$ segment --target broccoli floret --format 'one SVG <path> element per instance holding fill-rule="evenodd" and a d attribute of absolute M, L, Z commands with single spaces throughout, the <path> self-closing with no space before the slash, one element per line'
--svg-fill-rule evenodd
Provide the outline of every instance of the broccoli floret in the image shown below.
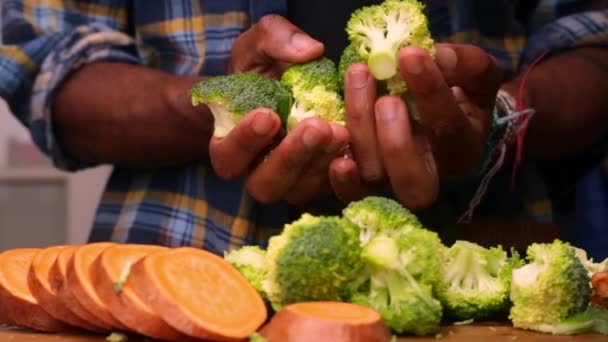
<path fill-rule="evenodd" d="M 389 88 L 401 92 L 405 90 L 406 86 L 398 77 L 398 50 L 406 46 L 413 45 L 429 51 L 431 55 L 435 55 L 434 44 L 428 26 L 428 20 L 424 12 L 424 5 L 416 0 L 387 0 L 381 4 L 363 7 L 353 12 L 346 26 L 346 31 L 349 39 L 355 46 L 359 55 L 367 62 L 374 77 L 379 80 L 387 80 L 397 77 L 389 82 Z"/>
<path fill-rule="evenodd" d="M 523 263 L 516 252 L 510 258 L 500 245 L 489 249 L 474 243 L 465 241 L 456 241 L 450 248 L 445 250 L 445 258 L 441 266 L 441 276 L 437 291 L 437 296 L 443 306 L 446 316 L 454 320 L 464 320 L 473 319 L 478 320 L 492 317 L 499 313 L 507 312 L 510 303 L 509 298 L 513 267 L 522 267 Z"/>
<path fill-rule="evenodd" d="M 372 239 L 377 234 L 381 232 L 388 234 L 397 233 L 406 230 L 410 230 L 414 228 L 422 228 L 422 225 L 415 215 L 396 201 L 385 197 L 375 196 L 370 196 L 361 200 L 352 202 L 342 211 L 344 217 L 360 227 L 361 231 L 360 242 L 364 245 Z"/>
<path fill-rule="evenodd" d="M 287 129 L 291 130 L 300 122 L 307 118 L 315 116 L 333 123 L 344 124 L 345 120 L 344 104 L 339 91 L 338 73 L 335 64 L 327 58 L 323 57 L 307 63 L 299 64 L 295 64 L 286 69 L 281 78 L 281 83 L 291 90 L 294 100 L 287 121 Z"/>
<path fill-rule="evenodd" d="M 513 304 L 509 317 L 515 327 L 525 329 L 541 331 L 548 331 L 550 326 L 556 326 L 585 311 L 588 306 L 591 295 L 590 280 L 587 271 L 579 261 L 570 245 L 556 239 L 553 243 L 540 244 L 536 243 L 529 246 L 527 250 L 527 257 L 529 261 L 527 265 L 514 269 L 510 297 Z"/>
<path fill-rule="evenodd" d="M 242 248 L 225 253 L 224 259 L 237 268 L 260 294 L 264 299 L 268 299 L 263 289 L 262 285 L 267 276 L 266 259 L 266 251 L 257 246 L 243 246 Z"/>
<path fill-rule="evenodd" d="M 313 216 L 309 214 L 303 214 L 297 221 L 286 225 L 281 234 L 270 238 L 266 258 L 268 273 L 268 277 L 264 284 L 264 288 L 274 310 L 278 311 L 285 305 L 298 302 L 323 300 L 340 301 L 347 299 L 350 295 L 356 279 L 360 276 L 363 265 L 360 257 L 361 249 L 359 242 L 359 228 L 343 218 L 335 217 Z"/>
<path fill-rule="evenodd" d="M 414 229 L 397 234 L 388 235 L 380 233 L 363 247 L 362 257 L 366 262 L 370 276 L 369 282 L 351 297 L 351 301 L 355 303 L 368 306 L 379 312 L 387 326 L 400 334 L 405 333 L 419 335 L 427 335 L 437 331 L 442 317 L 442 308 L 440 302 L 433 297 L 434 286 L 439 278 L 439 268 L 441 243 L 436 233 L 423 229 Z"/>
<path fill-rule="evenodd" d="M 271 79 L 254 72 L 247 72 L 213 77 L 197 82 L 189 92 L 190 99 L 194 106 L 204 104 L 208 106 L 214 118 L 214 136 L 220 138 L 226 136 L 247 113 L 257 108 L 264 107 L 276 111 L 284 123 L 292 104 L 292 98 L 290 92 L 279 81 Z"/>

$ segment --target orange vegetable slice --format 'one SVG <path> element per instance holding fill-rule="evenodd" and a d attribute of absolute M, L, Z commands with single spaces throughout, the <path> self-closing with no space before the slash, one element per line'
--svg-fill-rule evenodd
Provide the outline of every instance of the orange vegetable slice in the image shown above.
<path fill-rule="evenodd" d="M 28 273 L 35 255 L 42 249 L 34 248 L 25 248 L 21 249 L 15 249 L 6 251 L 0 254 L 0 310 L 8 322 L 41 331 L 48 332 L 56 332 L 69 330 L 70 326 L 63 322 L 54 318 L 41 307 L 31 292 L 28 285 Z"/>
<path fill-rule="evenodd" d="M 98 256 L 106 249 L 114 245 L 113 243 L 105 242 L 82 245 L 75 249 L 72 257 L 67 266 L 67 285 L 75 299 L 94 316 L 99 321 L 105 326 L 111 327 L 114 330 L 128 331 L 128 328 L 115 319 L 108 306 L 98 295 L 91 277 L 91 266 Z"/>
<path fill-rule="evenodd" d="M 237 269 L 222 258 L 204 250 L 188 247 L 182 247 L 150 254 L 132 266 L 128 281 L 138 296 L 157 312 L 169 324 L 182 333 L 197 338 L 221 341 L 236 341 L 245 339 L 258 329 L 267 318 L 266 307 L 260 295 Z"/>
<path fill-rule="evenodd" d="M 268 324 L 261 329 L 260 334 L 270 342 L 302 342 L 306 341 L 325 342 L 364 342 L 368 341 L 383 342 L 391 341 L 392 336 L 389 329 L 384 325 L 379 314 L 373 309 L 356 304 L 339 302 L 302 302 L 286 306 L 274 316 Z"/>
<path fill-rule="evenodd" d="M 132 265 L 144 257 L 154 252 L 164 251 L 169 248 L 152 245 L 141 245 L 126 244 L 112 246 L 103 251 L 91 266 L 91 276 L 99 296 L 108 307 L 113 316 L 126 327 L 142 335 L 161 340 L 182 341 L 188 338 L 169 325 L 150 307 L 139 298 L 133 290 L 131 284 L 127 280 Z"/>
<path fill-rule="evenodd" d="M 94 326 L 95 331 L 110 331 L 112 327 L 104 324 L 100 321 L 77 300 L 72 293 L 67 281 L 67 273 L 68 265 L 72 259 L 74 252 L 79 246 L 68 246 L 61 250 L 57 256 L 57 258 L 49 272 L 49 280 L 52 291 L 56 293 L 59 300 L 69 310 L 82 320 Z"/>
<path fill-rule="evenodd" d="M 33 296 L 35 297 L 41 307 L 56 319 L 66 322 L 73 326 L 92 331 L 99 331 L 99 328 L 86 322 L 74 314 L 59 298 L 57 292 L 53 290 L 49 281 L 50 271 L 59 254 L 67 246 L 52 246 L 42 250 L 33 258 L 28 277 L 28 284 Z"/>

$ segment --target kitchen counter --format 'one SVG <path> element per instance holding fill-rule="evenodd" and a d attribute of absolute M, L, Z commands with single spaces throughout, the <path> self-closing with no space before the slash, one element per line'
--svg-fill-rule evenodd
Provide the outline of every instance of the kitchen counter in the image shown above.
<path fill-rule="evenodd" d="M 514 329 L 508 325 L 500 324 L 485 323 L 462 326 L 444 326 L 441 331 L 441 335 L 436 337 L 414 338 L 401 337 L 398 341 L 443 341 L 466 342 L 473 341 L 514 342 L 512 341 L 523 342 L 531 341 L 538 342 L 564 342 L 568 341 L 577 342 L 604 342 L 608 340 L 608 337 L 600 335 L 554 336 Z M 10 341 L 19 342 L 104 342 L 106 335 L 71 334 L 47 334 L 34 332 L 13 327 L 4 326 L 0 326 L 0 342 Z M 131 342 L 151 342 L 151 339 L 135 336 L 131 336 L 128 341 Z"/>

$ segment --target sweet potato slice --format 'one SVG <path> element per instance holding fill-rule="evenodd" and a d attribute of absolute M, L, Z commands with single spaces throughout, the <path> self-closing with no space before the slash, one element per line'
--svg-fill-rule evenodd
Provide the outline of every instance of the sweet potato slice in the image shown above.
<path fill-rule="evenodd" d="M 45 332 L 56 332 L 70 330 L 71 328 L 68 324 L 54 318 L 45 311 L 39 304 L 29 289 L 27 275 L 33 259 L 41 249 L 33 248 L 25 248 L 21 249 L 14 249 L 6 251 L 0 254 L 0 305 L 9 322 L 22 326 Z"/>
<path fill-rule="evenodd" d="M 58 255 L 49 272 L 49 279 L 51 290 L 55 292 L 59 301 L 69 310 L 78 317 L 93 326 L 95 331 L 109 331 L 113 328 L 111 326 L 105 325 L 101 322 L 80 303 L 73 295 L 67 281 L 67 267 L 72 258 L 77 246 L 68 246 L 61 250 Z"/>
<path fill-rule="evenodd" d="M 32 294 L 36 299 L 41 307 L 56 319 L 63 321 L 75 327 L 92 331 L 99 331 L 99 328 L 92 325 L 81 319 L 72 312 L 67 307 L 59 298 L 56 291 L 51 288 L 49 277 L 51 268 L 60 252 L 67 246 L 52 246 L 42 250 L 33 258 L 31 268 L 30 266 L 28 277 L 28 285 Z"/>
<path fill-rule="evenodd" d="M 592 279 L 592 283 L 595 294 L 596 294 L 600 297 L 604 298 L 608 298 L 608 273 L 606 272 L 601 272 L 593 275 Z"/>
<path fill-rule="evenodd" d="M 261 297 L 241 273 L 222 258 L 206 251 L 189 247 L 181 247 L 166 251 L 150 254 L 132 266 L 128 281 L 132 289 L 169 324 L 179 331 L 191 337 L 220 341 L 235 341 L 245 339 L 259 328 L 267 318 L 266 307 Z"/>
<path fill-rule="evenodd" d="M 94 286 L 94 283 L 91 277 L 91 266 L 97 257 L 106 249 L 114 245 L 113 243 L 105 242 L 93 243 L 80 246 L 76 248 L 72 257 L 67 266 L 67 275 L 66 280 L 71 292 L 80 304 L 96 317 L 98 321 L 102 322 L 104 326 L 108 326 L 115 330 L 128 331 L 128 328 L 115 319 L 108 306 L 98 295 Z"/>
<path fill-rule="evenodd" d="M 119 244 L 108 248 L 95 260 L 91 267 L 91 277 L 95 285 L 96 290 L 99 296 L 108 307 L 113 316 L 126 327 L 142 335 L 162 340 L 179 341 L 187 340 L 186 336 L 180 333 L 168 324 L 136 295 L 127 279 L 132 265 L 144 257 L 154 252 L 165 251 L 167 247 L 148 245 Z"/>
<path fill-rule="evenodd" d="M 608 272 L 601 272 L 593 275 L 592 280 L 593 290 L 592 303 L 596 306 L 606 308 L 608 308 Z"/>
<path fill-rule="evenodd" d="M 364 342 L 368 341 L 381 342 L 390 341 L 392 336 L 389 330 L 383 323 L 379 314 L 371 308 L 349 303 L 335 302 L 303 302 L 286 306 L 273 317 L 270 322 L 261 329 L 260 334 L 270 342 L 302 342 L 306 341 L 325 342 Z"/>

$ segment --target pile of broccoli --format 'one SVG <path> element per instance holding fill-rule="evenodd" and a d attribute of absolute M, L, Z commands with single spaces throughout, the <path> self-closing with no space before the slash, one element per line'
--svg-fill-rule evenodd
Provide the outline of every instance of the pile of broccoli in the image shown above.
<path fill-rule="evenodd" d="M 379 95 L 389 94 L 401 96 L 405 101 L 412 117 L 418 120 L 420 117 L 407 91 L 407 85 L 400 75 L 398 63 L 398 53 L 401 48 L 408 46 L 416 46 L 428 51 L 431 56 L 435 55 L 434 41 L 431 36 L 423 4 L 416 0 L 386 0 L 381 4 L 363 7 L 353 12 L 345 28 L 345 33 L 350 42 L 337 64 L 324 57 L 305 63 L 291 65 L 286 69 L 278 80 L 253 72 L 211 77 L 196 83 L 190 91 L 189 96 L 194 106 L 206 104 L 214 118 L 214 136 L 220 138 L 226 136 L 244 116 L 248 112 L 259 107 L 270 108 L 278 113 L 286 130 L 291 130 L 304 119 L 315 116 L 332 123 L 345 124 L 344 93 L 344 76 L 349 66 L 358 62 L 366 63 L 377 82 Z"/>
<path fill-rule="evenodd" d="M 345 301 L 367 306 L 376 310 L 395 334 L 428 335 L 436 333 L 442 322 L 461 323 L 509 318 L 514 327 L 553 334 L 566 335 L 593 332 L 608 334 L 608 310 L 591 305 L 591 274 L 606 270 L 608 259 L 599 264 L 587 259 L 585 252 L 559 240 L 549 243 L 530 245 L 524 259 L 514 250 L 506 251 L 500 246 L 487 248 L 468 241 L 457 241 L 450 246 L 444 245 L 436 233 L 424 227 L 414 214 L 392 199 L 371 196 L 351 203 L 343 211 L 341 216 L 315 216 L 307 213 L 285 226 L 281 234 L 271 237 L 266 250 L 256 246 L 245 246 L 225 254 L 225 259 L 239 269 L 268 303 L 272 310 L 278 311 L 288 304 L 309 301 Z"/>
<path fill-rule="evenodd" d="M 384 197 L 369 197 L 349 204 L 339 216 L 315 216 L 307 213 L 285 226 L 282 233 L 271 238 L 266 249 L 255 246 L 247 246 L 225 253 L 225 259 L 238 269 L 267 302 L 269 309 L 277 311 L 292 303 L 308 301 L 341 301 L 357 303 L 375 309 L 396 334 L 427 335 L 437 332 L 442 322 L 462 323 L 508 318 L 514 327 L 554 334 L 575 334 L 589 332 L 608 334 L 608 309 L 596 307 L 591 297 L 596 274 L 608 271 L 608 259 L 600 264 L 588 259 L 585 251 L 558 240 L 529 246 L 524 259 L 516 251 L 497 246 L 487 248 L 469 241 L 457 241 L 450 246 L 444 245 L 436 233 L 424 227 L 414 214 L 395 201 Z M 378 86 L 377 95 L 389 94 L 403 97 L 414 120 L 420 118 L 399 70 L 398 55 L 401 48 L 415 45 L 435 57 L 435 49 L 422 4 L 416 0 L 386 0 L 380 4 L 361 8 L 352 13 L 345 30 L 349 43 L 337 64 L 324 57 L 305 63 L 291 65 L 276 79 L 252 72 L 212 77 L 196 83 L 189 93 L 193 105 L 205 104 L 215 117 L 215 137 L 225 137 L 249 111 L 259 107 L 266 107 L 278 113 L 286 130 L 291 130 L 308 117 L 317 117 L 332 123 L 345 125 L 344 82 L 346 71 L 353 63 L 366 63 Z"/>

